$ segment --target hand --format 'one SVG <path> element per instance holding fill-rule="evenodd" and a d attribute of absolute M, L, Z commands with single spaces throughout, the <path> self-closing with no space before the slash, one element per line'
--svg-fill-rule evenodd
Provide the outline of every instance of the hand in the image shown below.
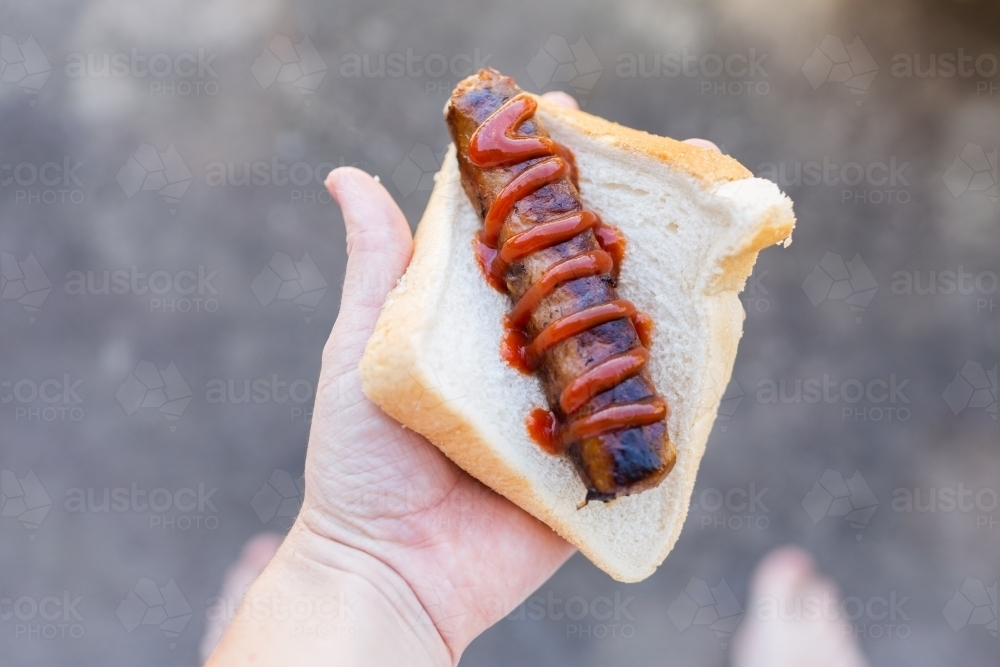
<path fill-rule="evenodd" d="M 427 440 L 388 417 L 362 393 L 357 367 L 387 294 L 406 270 L 412 251 L 412 235 L 404 216 L 381 184 L 357 168 L 338 168 L 325 181 L 330 194 L 342 208 L 347 232 L 348 261 L 340 312 L 324 350 L 305 467 L 305 494 L 300 514 L 280 550 L 251 589 L 210 663 L 220 666 L 254 658 L 267 665 L 271 658 L 284 664 L 352 664 L 348 652 L 367 664 L 454 665 L 472 640 L 515 607 L 551 576 L 575 550 L 549 528 L 459 469 Z M 333 596 L 344 605 L 344 590 L 361 602 L 347 611 L 357 618 L 358 636 L 330 640 L 311 616 L 297 625 L 275 610 L 301 597 L 315 604 L 319 595 Z M 576 107 L 576 101 L 562 92 L 548 94 L 557 103 Z"/>

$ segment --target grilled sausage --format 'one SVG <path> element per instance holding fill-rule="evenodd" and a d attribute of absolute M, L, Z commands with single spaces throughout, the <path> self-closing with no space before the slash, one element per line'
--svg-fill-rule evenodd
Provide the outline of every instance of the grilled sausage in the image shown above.
<path fill-rule="evenodd" d="M 543 384 L 555 427 L 554 440 L 571 458 L 587 489 L 587 500 L 607 501 L 656 486 L 673 467 L 677 453 L 665 429 L 666 402 L 658 395 L 644 365 L 648 356 L 641 340 L 643 316 L 617 294 L 617 262 L 625 246 L 612 230 L 581 205 L 572 154 L 551 140 L 541 122 L 533 116 L 535 100 L 521 91 L 512 79 L 487 68 L 458 84 L 446 109 L 446 119 L 455 145 L 464 189 L 486 226 L 475 243 L 482 267 L 495 286 L 509 293 L 515 308 L 508 316 L 507 359 L 535 372 Z"/>

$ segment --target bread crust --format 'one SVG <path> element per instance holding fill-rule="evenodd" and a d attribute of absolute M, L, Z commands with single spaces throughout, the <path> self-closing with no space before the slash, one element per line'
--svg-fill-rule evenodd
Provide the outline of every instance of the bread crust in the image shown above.
<path fill-rule="evenodd" d="M 565 107 L 539 96 L 534 96 L 538 102 L 540 114 L 549 122 L 555 122 L 570 127 L 584 135 L 602 139 L 623 150 L 649 156 L 708 185 L 719 182 L 737 180 L 752 177 L 752 173 L 736 160 L 726 155 L 691 144 L 624 126 L 576 109 Z M 792 232 L 790 226 L 785 236 Z"/>
<path fill-rule="evenodd" d="M 660 500 L 658 529 L 664 536 L 657 549 L 639 562 L 627 562 L 609 555 L 596 541 L 612 536 L 585 534 L 562 508 L 553 507 L 492 443 L 483 425 L 440 392 L 433 372 L 421 358 L 422 338 L 430 328 L 452 253 L 472 249 L 454 248 L 449 227 L 462 201 L 454 150 L 451 146 L 417 231 L 413 256 L 407 272 L 387 300 L 359 367 L 364 393 L 384 411 L 408 427 L 424 435 L 459 466 L 542 521 L 581 550 L 595 564 L 619 581 L 640 581 L 651 574 L 671 550 L 683 525 L 696 474 L 722 393 L 729 380 L 742 328 L 743 309 L 735 294 L 744 284 L 760 249 L 790 236 L 795 221 L 790 206 L 776 203 L 754 219 L 752 234 L 740 239 L 717 260 L 723 271 L 697 286 L 699 306 L 711 339 L 703 371 L 711 380 L 693 400 L 699 408 L 688 429 L 690 449 L 681 456 L 671 476 L 679 475 L 678 493 Z M 692 178 L 707 192 L 751 177 L 750 172 L 733 159 L 696 146 L 626 128 L 580 111 L 562 108 L 539 97 L 539 112 L 551 129 L 553 123 L 622 150 L 648 156 Z M 606 511 L 589 506 L 582 511 Z M 642 498 L 654 490 L 630 498 Z"/>

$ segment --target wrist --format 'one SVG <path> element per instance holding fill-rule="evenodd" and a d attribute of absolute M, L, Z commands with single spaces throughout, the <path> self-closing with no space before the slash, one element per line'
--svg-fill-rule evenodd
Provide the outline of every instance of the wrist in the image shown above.
<path fill-rule="evenodd" d="M 216 666 L 247 663 L 252 656 L 260 664 L 328 665 L 333 661 L 345 665 L 390 665 L 407 664 L 431 667 L 453 665 L 455 660 L 411 588 L 393 569 L 370 555 L 316 534 L 298 520 L 275 556 L 247 592 L 209 665 Z"/>

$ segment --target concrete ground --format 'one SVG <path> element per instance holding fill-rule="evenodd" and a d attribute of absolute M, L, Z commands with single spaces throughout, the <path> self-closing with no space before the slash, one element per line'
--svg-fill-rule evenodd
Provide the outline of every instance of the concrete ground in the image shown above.
<path fill-rule="evenodd" d="M 777 180 L 794 200 L 799 221 L 793 246 L 763 252 L 743 298 L 748 313 L 739 358 L 701 469 L 690 517 L 675 550 L 655 575 L 639 585 L 619 585 L 577 555 L 519 610 L 478 638 L 462 660 L 469 665 L 722 665 L 732 628 L 742 616 L 749 572 L 764 552 L 789 541 L 807 547 L 848 596 L 840 613 L 874 665 L 996 664 L 1000 532 L 996 365 L 1000 354 L 1000 212 L 997 207 L 1000 12 L 989 2 L 648 2 L 639 0 L 572 7 L 555 3 L 347 3 L 205 0 L 168 3 L 96 0 L 55 5 L 13 2 L 0 7 L 0 244 L 4 280 L 0 292 L 0 469 L 0 627 L 5 665 L 177 665 L 197 663 L 197 643 L 225 569 L 254 533 L 285 529 L 295 513 L 320 350 L 336 316 L 345 255 L 342 221 L 319 183 L 332 166 L 351 163 L 380 176 L 415 225 L 447 138 L 440 112 L 451 86 L 475 63 L 493 65 L 534 91 L 567 89 L 595 114 L 656 133 L 711 139 L 757 174 Z M 378 68 L 410 58 L 412 69 Z"/>

